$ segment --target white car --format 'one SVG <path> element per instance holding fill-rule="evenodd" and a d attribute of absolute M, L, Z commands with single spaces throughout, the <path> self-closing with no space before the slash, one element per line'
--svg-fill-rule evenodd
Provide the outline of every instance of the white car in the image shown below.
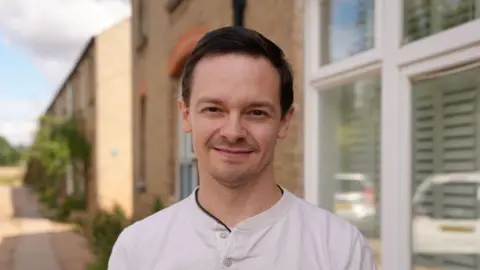
<path fill-rule="evenodd" d="M 376 231 L 375 221 L 376 209 L 375 195 L 372 183 L 365 174 L 357 173 L 340 173 L 335 175 L 335 179 L 337 186 L 335 194 L 335 206 L 334 213 L 340 216 L 356 225 L 362 232 L 365 236 L 370 237 L 374 235 Z"/>
<path fill-rule="evenodd" d="M 472 173 L 458 173 L 434 175 L 426 179 L 416 190 L 413 198 L 412 209 L 412 234 L 413 252 L 417 254 L 442 255 L 450 255 L 463 254 L 465 255 L 480 254 L 480 172 Z"/>

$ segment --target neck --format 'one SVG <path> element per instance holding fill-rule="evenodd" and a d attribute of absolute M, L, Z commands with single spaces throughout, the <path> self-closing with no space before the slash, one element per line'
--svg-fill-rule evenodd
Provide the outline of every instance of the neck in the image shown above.
<path fill-rule="evenodd" d="M 207 176 L 200 175 L 201 179 L 201 184 L 198 193 L 198 202 L 203 208 L 230 228 L 232 228 L 242 221 L 251 217 L 259 214 L 267 210 L 280 200 L 282 196 L 281 191 L 275 183 L 273 175 L 273 167 L 257 178 L 246 182 L 245 185 L 234 188 L 225 187 L 212 178 Z"/>

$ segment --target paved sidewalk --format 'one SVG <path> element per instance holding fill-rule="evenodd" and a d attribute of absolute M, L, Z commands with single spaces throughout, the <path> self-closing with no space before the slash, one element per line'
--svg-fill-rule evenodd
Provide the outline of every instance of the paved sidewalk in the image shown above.
<path fill-rule="evenodd" d="M 71 226 L 62 224 L 56 223 L 44 218 L 40 215 L 35 197 L 28 189 L 20 187 L 0 187 L 0 228 L 0 270 L 81 270 L 85 269 L 87 262 L 91 260 L 86 241 L 79 235 L 73 231 Z"/>
<path fill-rule="evenodd" d="M 29 269 L 48 270 L 61 270 L 50 241 L 50 235 L 53 231 L 53 227 L 52 222 L 41 217 L 34 199 L 25 188 L 20 189 L 11 189 L 14 193 L 13 198 L 16 214 L 21 217 L 21 232 L 18 239 L 13 257 L 13 270 L 25 270 Z"/>

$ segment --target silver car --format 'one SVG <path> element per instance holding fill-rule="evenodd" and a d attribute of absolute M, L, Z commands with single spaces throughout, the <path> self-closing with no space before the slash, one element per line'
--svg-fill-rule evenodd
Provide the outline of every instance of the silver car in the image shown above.
<path fill-rule="evenodd" d="M 375 221 L 376 211 L 376 199 L 373 184 L 369 179 L 367 175 L 359 173 L 341 173 L 335 175 L 335 183 L 338 185 L 335 193 L 335 207 L 334 212 L 338 215 L 351 222 L 355 225 L 368 237 L 374 235 L 376 231 L 376 225 Z"/>

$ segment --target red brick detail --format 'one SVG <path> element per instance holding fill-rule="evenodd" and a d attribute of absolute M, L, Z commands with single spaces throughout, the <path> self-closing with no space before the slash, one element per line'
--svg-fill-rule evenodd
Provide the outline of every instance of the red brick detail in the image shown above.
<path fill-rule="evenodd" d="M 190 29 L 180 36 L 177 42 L 169 56 L 168 63 L 168 71 L 170 76 L 175 77 L 179 76 L 182 68 L 188 56 L 192 51 L 197 43 L 209 30 L 206 26 L 197 26 Z"/>

